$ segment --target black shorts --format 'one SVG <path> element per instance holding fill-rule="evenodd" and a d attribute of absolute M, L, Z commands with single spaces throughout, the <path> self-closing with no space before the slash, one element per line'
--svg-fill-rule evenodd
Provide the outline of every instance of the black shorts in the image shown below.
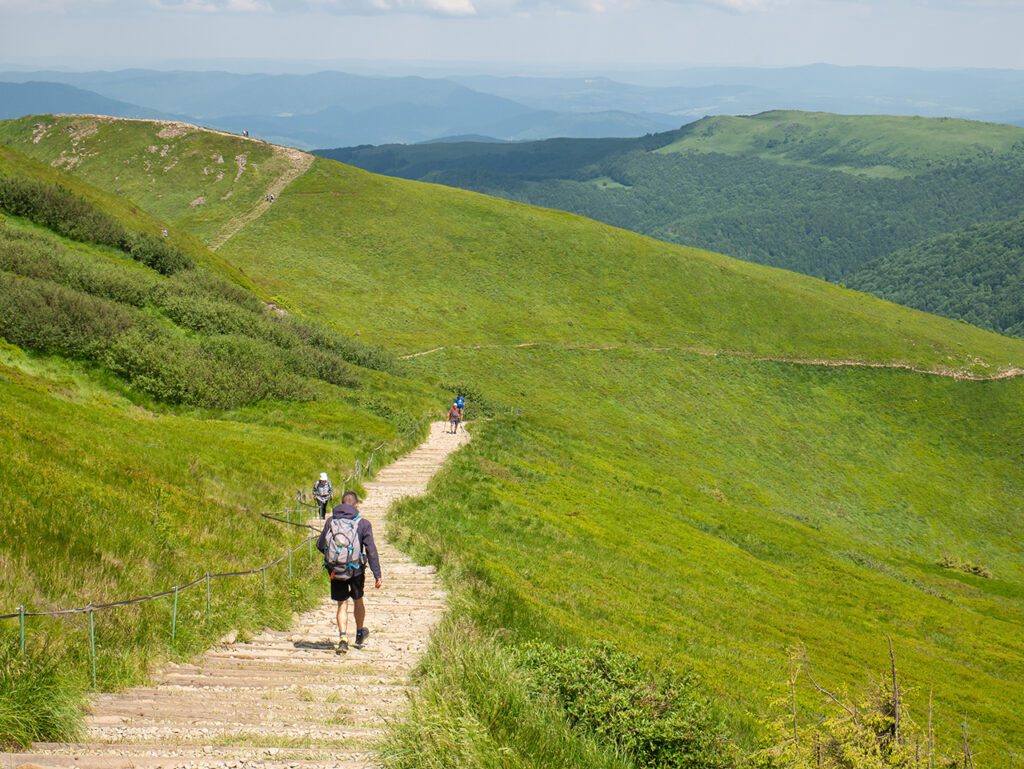
<path fill-rule="evenodd" d="M 364 594 L 365 578 L 365 569 L 347 580 L 330 580 L 332 600 L 340 602 L 351 598 L 355 600 L 361 599 Z"/>

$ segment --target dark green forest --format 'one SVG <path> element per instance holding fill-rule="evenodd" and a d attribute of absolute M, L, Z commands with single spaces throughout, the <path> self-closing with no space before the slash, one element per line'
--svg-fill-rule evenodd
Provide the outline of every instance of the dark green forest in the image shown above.
<path fill-rule="evenodd" d="M 915 147 L 915 159 L 878 153 L 878 147 L 847 140 L 842 146 L 813 134 L 783 156 L 771 154 L 775 148 L 757 138 L 732 152 L 656 151 L 708 131 L 701 121 L 676 131 L 633 139 L 562 139 L 514 144 L 468 143 L 366 147 L 319 151 L 322 155 L 381 173 L 464 188 L 542 206 L 566 210 L 672 242 L 690 245 L 843 283 L 886 298 L 1007 333 L 1019 334 L 1024 298 L 1010 263 L 1020 263 L 1020 247 L 994 234 L 999 250 L 969 227 L 1017 219 L 1024 211 L 1024 138 L 1004 151 L 949 152 L 948 148 Z M 970 125 L 985 126 L 957 121 L 958 139 Z M 858 126 L 858 137 L 870 132 L 871 122 Z M 871 173 L 878 163 L 891 173 Z"/>
<path fill-rule="evenodd" d="M 873 261 L 848 278 L 848 286 L 874 294 L 896 302 L 950 317 L 957 317 L 978 326 L 1024 337 L 1024 217 L 1009 221 L 978 225 L 957 233 L 945 234 Z"/>

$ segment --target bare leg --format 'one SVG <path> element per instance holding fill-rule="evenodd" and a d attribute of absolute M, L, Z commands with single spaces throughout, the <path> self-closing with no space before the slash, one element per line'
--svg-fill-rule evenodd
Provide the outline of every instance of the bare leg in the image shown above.
<path fill-rule="evenodd" d="M 337 602 L 337 613 L 336 618 L 339 634 L 346 635 L 347 632 L 348 620 L 347 601 Z"/>
<path fill-rule="evenodd" d="M 360 599 L 354 599 L 353 604 L 353 612 L 357 630 L 360 630 L 364 627 L 366 611 L 364 601 L 361 597 Z"/>

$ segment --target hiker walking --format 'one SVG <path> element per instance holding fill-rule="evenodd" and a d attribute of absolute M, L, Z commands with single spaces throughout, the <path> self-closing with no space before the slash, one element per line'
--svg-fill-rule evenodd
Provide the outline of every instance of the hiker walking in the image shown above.
<path fill-rule="evenodd" d="M 354 491 L 346 491 L 342 498 L 342 503 L 333 509 L 331 518 L 327 520 L 317 543 L 318 550 L 324 554 L 325 568 L 330 575 L 331 597 L 337 604 L 336 620 L 339 636 L 336 653 L 341 654 L 349 650 L 347 635 L 348 623 L 347 601 L 351 597 L 356 626 L 355 647 L 362 649 L 369 636 L 369 630 L 365 626 L 365 607 L 363 599 L 365 584 L 365 573 L 367 564 L 374 575 L 374 587 L 378 589 L 383 585 L 378 554 L 374 541 L 371 523 L 362 517 L 358 509 L 359 499 Z"/>
<path fill-rule="evenodd" d="M 319 508 L 319 515 L 321 519 L 326 519 L 326 509 L 327 505 L 333 498 L 333 487 L 326 472 L 322 472 L 313 486 L 312 491 L 313 496 Z"/>
<path fill-rule="evenodd" d="M 461 420 L 460 411 L 457 405 L 454 402 L 448 410 L 448 419 L 450 426 L 449 433 L 454 434 L 457 432 L 458 426 Z"/>
<path fill-rule="evenodd" d="M 464 411 L 465 405 L 465 397 L 461 391 L 458 392 L 456 397 L 454 403 L 459 409 L 459 413 L 460 423 L 465 421 Z"/>

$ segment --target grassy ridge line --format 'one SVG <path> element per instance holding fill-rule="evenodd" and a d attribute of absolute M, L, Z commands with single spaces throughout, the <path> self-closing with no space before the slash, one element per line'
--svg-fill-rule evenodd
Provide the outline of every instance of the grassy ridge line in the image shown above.
<path fill-rule="evenodd" d="M 949 164 L 1008 152 L 1024 142 L 1024 129 L 1014 126 L 950 118 L 930 118 L 876 115 L 845 116 L 829 113 L 777 110 L 750 116 L 719 116 L 709 117 L 683 128 L 677 140 L 652 151 L 663 155 L 693 152 L 755 156 L 778 163 L 802 165 L 883 178 L 895 178 L 925 172 L 936 165 Z"/>
<path fill-rule="evenodd" d="M 242 136 L 208 131 L 185 123 L 170 123 L 85 116 L 63 117 L 42 115 L 0 122 L 0 140 L 19 152 L 72 173 L 109 192 L 122 195 L 152 215 L 208 243 L 234 218 L 246 214 L 264 198 L 268 188 L 287 171 L 293 162 L 287 154 L 295 152 Z"/>
<path fill-rule="evenodd" d="M 580 344 L 575 345 L 536 341 L 529 341 L 515 344 L 499 345 L 453 345 L 441 346 L 418 352 L 397 356 L 399 360 L 410 360 L 423 357 L 449 349 L 458 350 L 476 350 L 510 348 L 520 349 L 543 346 L 556 347 L 566 350 L 595 351 L 631 350 L 650 352 L 692 353 L 706 357 L 727 357 L 740 358 L 760 362 L 780 363 L 790 365 L 850 368 L 863 368 L 897 370 L 927 375 L 951 378 L 960 381 L 973 381 L 977 382 L 994 381 L 1024 376 L 1024 369 L 1013 367 L 1006 368 L 993 374 L 983 375 L 949 369 L 929 369 L 917 367 L 908 364 L 836 359 L 806 359 L 759 355 L 733 350 L 716 350 L 700 347 L 656 347 L 620 344 L 610 344 L 595 346 Z"/>
<path fill-rule="evenodd" d="M 168 226 L 123 197 L 108 192 L 67 173 L 63 173 L 22 153 L 0 143 L 0 173 L 27 176 L 37 180 L 60 185 L 111 214 L 125 225 L 152 236 L 162 237 L 162 230 L 167 229 L 168 233 L 167 241 L 191 256 L 196 263 L 207 267 L 260 296 L 259 288 L 243 273 L 208 249 L 195 237 L 186 231 Z"/>

